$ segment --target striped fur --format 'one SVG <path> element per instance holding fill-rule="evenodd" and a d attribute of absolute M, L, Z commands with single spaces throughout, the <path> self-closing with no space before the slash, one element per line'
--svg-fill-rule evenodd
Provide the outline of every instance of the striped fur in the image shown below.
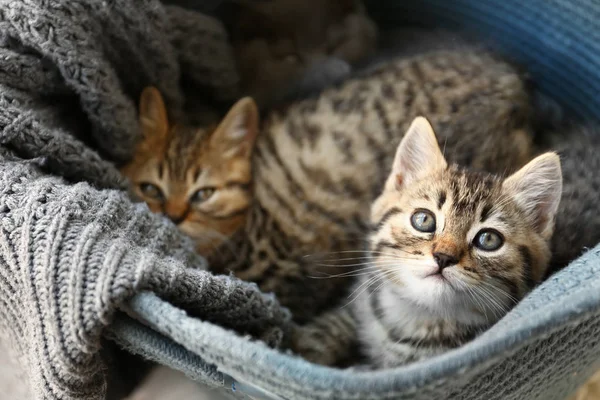
<path fill-rule="evenodd" d="M 205 145 L 218 129 L 192 129 L 185 127 L 170 127 L 163 135 L 145 135 L 132 162 L 123 171 L 135 185 L 146 179 L 166 187 L 181 181 L 177 202 L 185 212 L 192 185 L 197 188 L 209 172 L 218 177 L 217 187 L 229 192 L 230 196 L 215 197 L 180 222 L 181 214 L 174 215 L 183 231 L 204 244 L 198 249 L 209 256 L 214 272 L 233 273 L 240 278 L 256 282 L 263 291 L 275 293 L 282 304 L 291 309 L 297 322 L 304 323 L 337 304 L 346 296 L 351 280 L 341 274 L 350 271 L 356 254 L 344 252 L 361 250 L 369 227 L 369 206 L 381 190 L 397 146 L 409 124 L 418 115 L 426 115 L 439 132 L 438 139 L 449 161 L 491 171 L 510 171 L 524 164 L 530 156 L 529 101 L 523 82 L 511 67 L 478 49 L 466 49 L 438 51 L 382 63 L 355 77 L 314 97 L 295 102 L 265 115 L 264 123 L 255 145 L 251 163 L 233 169 L 212 154 Z M 163 204 L 143 197 L 153 211 L 168 213 Z M 219 217 L 233 216 L 230 221 L 210 216 Z M 212 253 L 213 246 L 223 243 Z"/>
<path fill-rule="evenodd" d="M 455 165 L 448 166 L 438 147 L 430 127 L 421 121 L 421 130 L 411 127 L 399 148 L 391 174 L 381 196 L 374 202 L 372 209 L 373 228 L 369 242 L 371 260 L 357 286 L 358 296 L 355 307 L 360 342 L 371 364 L 380 367 L 390 367 L 430 357 L 461 345 L 473 338 L 498 320 L 544 277 L 550 261 L 550 243 L 562 187 L 560 164 L 556 154 L 550 153 L 538 157 L 506 179 L 486 173 L 470 171 Z M 490 239 L 491 246 L 486 247 L 478 242 L 481 232 L 493 232 L 497 241 Z M 427 224 L 419 225 L 414 218 L 425 211 L 429 215 Z"/>
<path fill-rule="evenodd" d="M 361 250 L 369 224 L 369 206 L 380 192 L 394 156 L 395 150 L 410 122 L 418 115 L 426 115 L 440 133 L 438 139 L 450 161 L 492 171 L 510 171 L 522 165 L 529 157 L 530 142 L 528 97 L 520 78 L 509 66 L 478 50 L 465 49 L 458 51 L 438 51 L 405 59 L 398 59 L 376 66 L 339 86 L 330 88 L 315 97 L 296 102 L 266 115 L 263 128 L 257 140 L 253 162 L 255 199 L 244 228 L 212 255 L 211 266 L 221 273 L 232 272 L 243 279 L 256 282 L 264 292 L 274 292 L 282 303 L 291 309 L 297 321 L 301 323 L 337 304 L 346 296 L 350 279 L 341 276 L 350 269 L 341 265 L 357 263 L 346 259 L 358 256 L 343 252 Z"/>
<path fill-rule="evenodd" d="M 350 307 L 334 309 L 320 315 L 307 324 L 296 326 L 291 335 L 291 348 L 307 360 L 314 363 L 342 367 L 355 364 L 360 356 L 357 333 L 357 322 Z"/>

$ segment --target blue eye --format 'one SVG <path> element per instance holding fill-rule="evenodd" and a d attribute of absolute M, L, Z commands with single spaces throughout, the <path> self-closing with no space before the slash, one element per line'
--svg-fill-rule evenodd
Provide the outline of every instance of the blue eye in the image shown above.
<path fill-rule="evenodd" d="M 485 229 L 478 232 L 473 241 L 473 245 L 478 248 L 485 251 L 494 251 L 500 248 L 504 243 L 504 239 L 500 233 L 492 229 Z"/>
<path fill-rule="evenodd" d="M 191 197 L 190 201 L 196 203 L 201 203 L 209 199 L 215 193 L 215 189 L 213 188 L 204 188 L 195 192 Z"/>
<path fill-rule="evenodd" d="M 161 189 L 157 186 L 153 184 L 145 182 L 139 184 L 139 189 L 142 194 L 147 197 L 158 201 L 163 201 L 164 199 L 164 195 Z"/>
<path fill-rule="evenodd" d="M 430 233 L 435 231 L 436 227 L 436 222 L 435 217 L 433 213 L 427 210 L 417 210 L 412 214 L 411 219 L 411 223 L 413 227 L 417 230 L 421 232 Z"/>

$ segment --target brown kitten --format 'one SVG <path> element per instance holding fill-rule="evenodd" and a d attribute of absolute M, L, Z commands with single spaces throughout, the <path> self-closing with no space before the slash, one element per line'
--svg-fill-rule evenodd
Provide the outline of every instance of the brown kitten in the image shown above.
<path fill-rule="evenodd" d="M 447 163 L 439 148 L 433 129 L 424 118 L 416 118 L 398 148 L 391 173 L 381 194 L 372 206 L 372 222 L 374 227 L 369 240 L 371 259 L 357 287 L 358 295 L 355 306 L 360 341 L 372 364 L 378 367 L 390 367 L 436 355 L 465 343 L 497 321 L 544 277 L 550 260 L 550 245 L 562 189 L 562 179 L 559 157 L 554 153 L 547 153 L 536 158 L 506 179 L 486 173 L 470 171 Z"/>
<path fill-rule="evenodd" d="M 140 123 L 143 136 L 130 163 L 121 168 L 122 174 L 130 180 L 132 191 L 135 197 L 146 202 L 152 211 L 166 215 L 185 233 L 195 240 L 199 253 L 207 254 L 223 242 L 233 233 L 243 226 L 252 197 L 252 179 L 251 156 L 258 129 L 258 112 L 255 103 L 249 98 L 240 99 L 231 109 L 219 125 L 203 129 L 198 129 L 169 123 L 164 102 L 158 90 L 149 86 L 143 92 L 140 99 Z"/>
<path fill-rule="evenodd" d="M 284 95 L 284 91 L 296 89 L 294 84 L 307 78 L 314 66 L 319 65 L 331 57 L 352 65 L 371 54 L 375 49 L 377 37 L 377 27 L 368 17 L 360 0 L 275 0 L 270 1 L 237 1 L 238 8 L 224 18 L 231 34 L 231 40 L 241 76 L 242 92 L 255 98 L 261 106 L 270 103 Z M 329 72 L 331 80 L 335 80 L 337 75 L 346 75 L 347 68 L 340 68 Z"/>

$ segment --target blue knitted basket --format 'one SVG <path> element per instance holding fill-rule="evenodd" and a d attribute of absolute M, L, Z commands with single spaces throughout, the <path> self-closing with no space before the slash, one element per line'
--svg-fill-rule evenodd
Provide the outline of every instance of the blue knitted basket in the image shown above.
<path fill-rule="evenodd" d="M 145 326 L 126 316 L 119 316 L 112 327 L 112 336 L 130 350 L 187 373 L 190 377 L 208 385 L 225 387 L 234 395 L 271 399 L 503 399 L 564 399 L 600 366 L 600 245 L 536 289 L 493 328 L 466 346 L 429 360 L 399 368 L 374 372 L 352 372 L 317 366 L 270 349 L 260 343 L 251 342 L 217 326 L 188 317 L 184 312 L 148 293 L 139 295 L 130 304 L 132 310 L 148 322 Z M 600 120 L 600 3 L 596 0 L 376 0 L 368 4 L 372 14 L 381 24 L 389 26 L 415 24 L 470 31 L 496 44 L 511 57 L 527 67 L 540 90 L 560 101 L 571 112 L 582 118 Z"/>

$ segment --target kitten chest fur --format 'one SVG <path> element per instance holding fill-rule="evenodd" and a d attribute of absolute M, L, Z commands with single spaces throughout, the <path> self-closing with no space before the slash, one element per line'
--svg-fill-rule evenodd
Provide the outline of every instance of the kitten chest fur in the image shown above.
<path fill-rule="evenodd" d="M 394 284 L 386 281 L 376 290 L 370 287 L 366 289 L 363 295 L 358 296 L 354 309 L 356 319 L 361 321 L 358 334 L 362 341 L 369 344 L 364 347 L 369 359 L 377 360 L 379 368 L 391 367 L 428 358 L 464 344 L 489 326 L 489 321 L 482 315 L 475 312 L 457 314 L 450 306 L 438 313 L 432 312 L 405 299 Z M 368 278 L 362 278 L 358 285 L 365 284 Z"/>

